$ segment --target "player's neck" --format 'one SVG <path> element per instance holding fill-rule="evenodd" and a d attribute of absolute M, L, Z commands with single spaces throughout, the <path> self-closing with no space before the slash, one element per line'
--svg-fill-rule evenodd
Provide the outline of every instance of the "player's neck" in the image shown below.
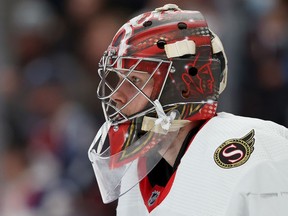
<path fill-rule="evenodd" d="M 190 131 L 194 128 L 198 126 L 201 122 L 199 121 L 194 121 L 196 122 L 192 122 L 184 127 L 180 129 L 179 133 L 165 154 L 164 154 L 163 158 L 173 167 L 174 164 L 179 152 L 184 141 L 189 132 Z"/>

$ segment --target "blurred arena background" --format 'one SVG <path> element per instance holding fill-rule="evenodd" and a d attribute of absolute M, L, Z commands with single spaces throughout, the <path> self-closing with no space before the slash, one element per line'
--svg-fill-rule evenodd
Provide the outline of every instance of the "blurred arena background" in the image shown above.
<path fill-rule="evenodd" d="M 91 166 L 87 156 L 87 149 L 103 120 L 101 107 L 96 97 L 96 89 L 98 81 L 97 72 L 98 61 L 119 27 L 132 17 L 144 11 L 150 10 L 168 3 L 176 3 L 182 9 L 200 10 L 207 18 L 210 28 L 219 35 L 223 42 L 229 62 L 228 86 L 221 98 L 221 105 L 219 111 L 226 111 L 241 115 L 258 117 L 288 126 L 288 0 L 170 0 L 47 0 L 0 0 L 0 216 L 114 216 L 116 204 L 103 205 Z"/>

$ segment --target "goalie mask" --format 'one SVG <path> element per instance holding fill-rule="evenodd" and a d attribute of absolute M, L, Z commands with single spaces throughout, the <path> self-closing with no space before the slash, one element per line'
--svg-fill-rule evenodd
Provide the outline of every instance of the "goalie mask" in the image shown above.
<path fill-rule="evenodd" d="M 226 86 L 227 66 L 226 58 L 221 41 L 208 27 L 204 18 L 200 12 L 182 10 L 172 3 L 153 11 L 142 14 L 130 20 L 119 29 L 100 61 L 98 73 L 101 79 L 97 91 L 98 98 L 102 101 L 102 105 L 106 121 L 99 131 L 90 147 L 88 154 L 92 163 L 102 197 L 105 203 L 113 201 L 128 191 L 149 173 L 160 160 L 177 136 L 180 129 L 191 121 L 209 119 L 215 115 L 219 96 Z M 107 134 L 109 138 L 109 143 L 105 142 Z M 144 162 L 149 159 L 149 164 Z"/>

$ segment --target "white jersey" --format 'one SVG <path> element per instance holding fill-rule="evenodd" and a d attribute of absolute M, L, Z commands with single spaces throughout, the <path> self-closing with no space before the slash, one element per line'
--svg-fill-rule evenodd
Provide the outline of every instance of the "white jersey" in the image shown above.
<path fill-rule="evenodd" d="M 123 216 L 131 215 L 142 216 L 254 216 L 288 216 L 288 130 L 284 127 L 269 121 L 265 121 L 257 119 L 241 117 L 225 113 L 221 113 L 207 122 L 195 136 L 182 159 L 176 171 L 163 191 L 155 189 L 145 191 L 141 186 L 141 183 L 119 198 L 117 210 L 117 216 Z"/>

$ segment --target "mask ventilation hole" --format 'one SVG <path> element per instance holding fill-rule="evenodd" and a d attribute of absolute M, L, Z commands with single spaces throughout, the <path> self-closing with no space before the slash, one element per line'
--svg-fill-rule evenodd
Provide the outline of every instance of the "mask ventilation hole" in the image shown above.
<path fill-rule="evenodd" d="M 147 21 L 143 23 L 144 28 L 145 27 L 148 27 L 152 25 L 152 21 Z"/>
<path fill-rule="evenodd" d="M 195 67 L 190 67 L 188 70 L 188 72 L 190 76 L 194 76 L 197 75 L 198 71 L 199 70 Z"/>
<path fill-rule="evenodd" d="M 180 30 L 187 29 L 187 24 L 183 22 L 179 22 L 178 25 L 178 27 Z"/>
<path fill-rule="evenodd" d="M 157 47 L 160 49 L 164 49 L 165 44 L 166 46 L 166 41 L 164 40 L 158 40 L 157 43 Z"/>

